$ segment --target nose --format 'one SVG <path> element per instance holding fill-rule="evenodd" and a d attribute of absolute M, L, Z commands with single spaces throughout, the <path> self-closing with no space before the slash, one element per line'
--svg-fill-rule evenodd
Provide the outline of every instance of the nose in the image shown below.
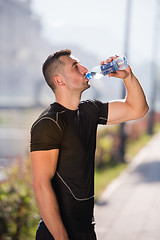
<path fill-rule="evenodd" d="M 81 74 L 86 74 L 88 71 L 88 69 L 82 65 L 79 66 L 79 67 Z"/>

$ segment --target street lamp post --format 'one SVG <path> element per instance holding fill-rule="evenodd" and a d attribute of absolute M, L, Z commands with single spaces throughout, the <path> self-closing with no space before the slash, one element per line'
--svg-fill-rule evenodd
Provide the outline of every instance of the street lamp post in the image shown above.
<path fill-rule="evenodd" d="M 151 110 L 149 115 L 148 130 L 148 134 L 152 135 L 153 133 L 154 124 L 155 108 L 156 96 L 158 84 L 157 81 L 157 56 L 159 45 L 159 22 L 160 14 L 159 16 L 160 8 L 160 0 L 156 0 L 156 8 L 155 21 L 154 26 L 153 43 L 153 48 L 152 65 L 152 73 L 151 71 L 152 77 L 152 81 L 151 98 L 150 108 Z"/>
<path fill-rule="evenodd" d="M 129 46 L 130 33 L 131 27 L 131 10 L 132 0 L 127 0 L 126 12 L 125 27 L 124 47 L 124 53 L 127 58 L 128 58 Z M 124 122 L 120 124 L 119 135 L 119 144 L 118 155 L 119 161 L 125 162 L 125 152 L 126 136 L 127 138 L 125 131 L 125 124 Z M 126 91 L 123 83 L 122 88 L 122 98 L 124 99 L 126 95 Z"/>

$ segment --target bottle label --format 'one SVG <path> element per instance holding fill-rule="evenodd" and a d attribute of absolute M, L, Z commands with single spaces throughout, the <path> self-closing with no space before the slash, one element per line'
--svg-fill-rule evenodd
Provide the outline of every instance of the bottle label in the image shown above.
<path fill-rule="evenodd" d="M 117 63 L 113 60 L 114 61 L 101 65 L 101 70 L 104 76 L 111 73 L 118 71 L 118 67 Z"/>

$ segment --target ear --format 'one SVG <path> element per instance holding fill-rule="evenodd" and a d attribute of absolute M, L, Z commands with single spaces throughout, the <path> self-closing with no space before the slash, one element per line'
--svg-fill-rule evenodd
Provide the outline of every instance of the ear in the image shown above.
<path fill-rule="evenodd" d="M 62 75 L 57 75 L 53 77 L 53 80 L 56 85 L 59 85 L 64 86 L 65 84 L 64 79 Z"/>

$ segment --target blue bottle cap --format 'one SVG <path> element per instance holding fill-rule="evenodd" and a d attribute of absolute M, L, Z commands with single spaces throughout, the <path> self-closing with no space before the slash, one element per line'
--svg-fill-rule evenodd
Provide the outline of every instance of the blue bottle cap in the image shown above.
<path fill-rule="evenodd" d="M 88 72 L 86 75 L 86 77 L 88 80 L 92 79 L 92 77 L 91 73 Z"/>

